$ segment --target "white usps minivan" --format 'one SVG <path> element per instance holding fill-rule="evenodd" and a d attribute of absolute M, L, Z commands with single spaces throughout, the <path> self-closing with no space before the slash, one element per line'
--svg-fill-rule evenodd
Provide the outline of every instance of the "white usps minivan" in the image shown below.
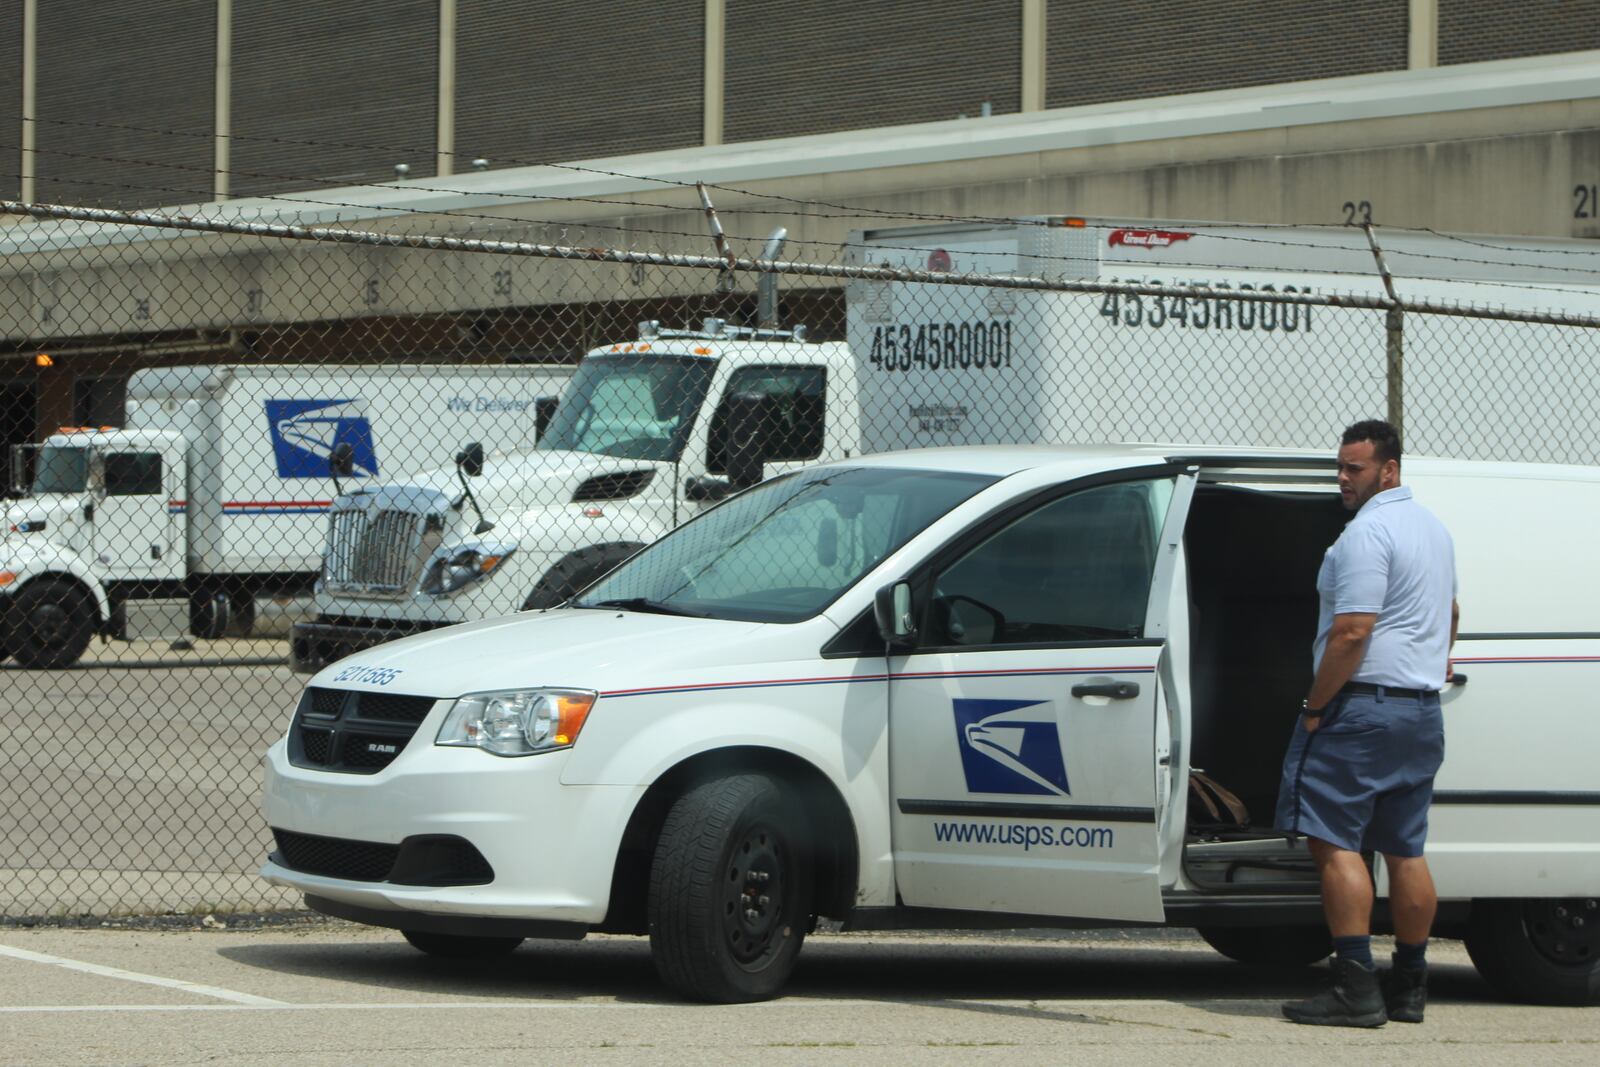
<path fill-rule="evenodd" d="M 1306 843 L 1270 827 L 1280 767 L 1310 676 L 1319 559 L 1345 523 L 1329 454 L 1149 446 L 991 447 L 887 453 L 793 471 L 726 500 L 652 545 L 562 607 L 452 627 L 371 649 L 316 674 L 266 765 L 264 807 L 277 844 L 262 873 L 324 913 L 397 929 L 426 953 L 469 957 L 509 951 L 526 938 L 577 938 L 592 930 L 648 934 L 664 982 L 690 998 L 734 1002 L 778 994 L 819 915 L 851 928 L 1161 924 L 1196 927 L 1221 952 L 1245 962 L 1311 963 L 1329 952 Z M 1402 477 L 1457 540 L 1462 629 L 1444 702 L 1448 755 L 1438 780 L 1427 853 L 1443 900 L 1437 932 L 1464 938 L 1480 971 L 1505 996 L 1572 1005 L 1600 1002 L 1600 714 L 1600 571 L 1590 545 L 1600 521 L 1600 470 L 1407 458 Z"/>

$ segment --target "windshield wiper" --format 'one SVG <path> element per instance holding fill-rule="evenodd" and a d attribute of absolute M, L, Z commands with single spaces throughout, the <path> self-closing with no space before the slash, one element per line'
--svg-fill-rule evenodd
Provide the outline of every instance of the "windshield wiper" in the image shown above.
<path fill-rule="evenodd" d="M 581 608 L 614 608 L 629 611 L 675 616 L 707 618 L 708 614 L 688 610 L 665 602 L 645 597 L 631 597 L 589 602 L 579 602 L 573 606 Z"/>

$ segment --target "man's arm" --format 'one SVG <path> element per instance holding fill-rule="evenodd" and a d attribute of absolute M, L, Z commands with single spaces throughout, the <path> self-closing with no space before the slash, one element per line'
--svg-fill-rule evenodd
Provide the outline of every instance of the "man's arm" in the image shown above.
<path fill-rule="evenodd" d="M 1309 709 L 1303 718 L 1306 730 L 1313 731 L 1320 725 L 1321 713 L 1337 694 L 1340 688 L 1353 677 L 1361 662 L 1377 620 L 1377 613 L 1348 613 L 1335 615 L 1315 679 L 1306 700 Z"/>

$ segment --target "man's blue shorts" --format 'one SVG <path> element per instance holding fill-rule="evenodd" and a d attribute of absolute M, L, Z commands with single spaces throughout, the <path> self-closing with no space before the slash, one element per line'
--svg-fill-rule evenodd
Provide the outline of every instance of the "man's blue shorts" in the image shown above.
<path fill-rule="evenodd" d="M 1423 855 L 1434 777 L 1444 757 L 1443 723 L 1437 693 L 1401 695 L 1386 691 L 1379 694 L 1341 693 L 1326 709 L 1318 730 L 1309 734 L 1298 720 L 1284 763 L 1275 821 L 1277 829 L 1313 837 L 1350 851 L 1372 850 L 1388 855 L 1411 857 Z"/>

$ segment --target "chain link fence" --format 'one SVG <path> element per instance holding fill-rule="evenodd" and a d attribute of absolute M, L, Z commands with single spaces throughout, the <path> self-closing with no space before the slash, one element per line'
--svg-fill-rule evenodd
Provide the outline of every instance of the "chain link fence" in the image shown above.
<path fill-rule="evenodd" d="M 1600 383 L 1600 278 L 1576 250 L 1511 241 L 1486 246 L 1435 235 L 1175 225 L 1145 228 L 1071 220 L 952 220 L 892 229 L 868 218 L 835 255 L 783 258 L 780 243 L 690 230 L 575 228 L 418 216 L 376 230 L 219 213 L 203 219 L 0 202 L 0 421 L 13 445 L 0 574 L 1 841 L 0 914 L 13 915 L 281 909 L 299 902 L 253 876 L 274 842 L 258 813 L 260 754 L 284 732 L 309 672 L 370 645 L 435 627 L 560 603 L 636 550 L 744 485 L 816 462 L 887 449 L 961 444 L 1147 441 L 1327 449 L 1345 423 L 1378 415 L 1403 424 L 1409 453 L 1593 465 Z M 304 758 L 349 773 L 376 773 L 393 755 L 331 738 Z"/>

